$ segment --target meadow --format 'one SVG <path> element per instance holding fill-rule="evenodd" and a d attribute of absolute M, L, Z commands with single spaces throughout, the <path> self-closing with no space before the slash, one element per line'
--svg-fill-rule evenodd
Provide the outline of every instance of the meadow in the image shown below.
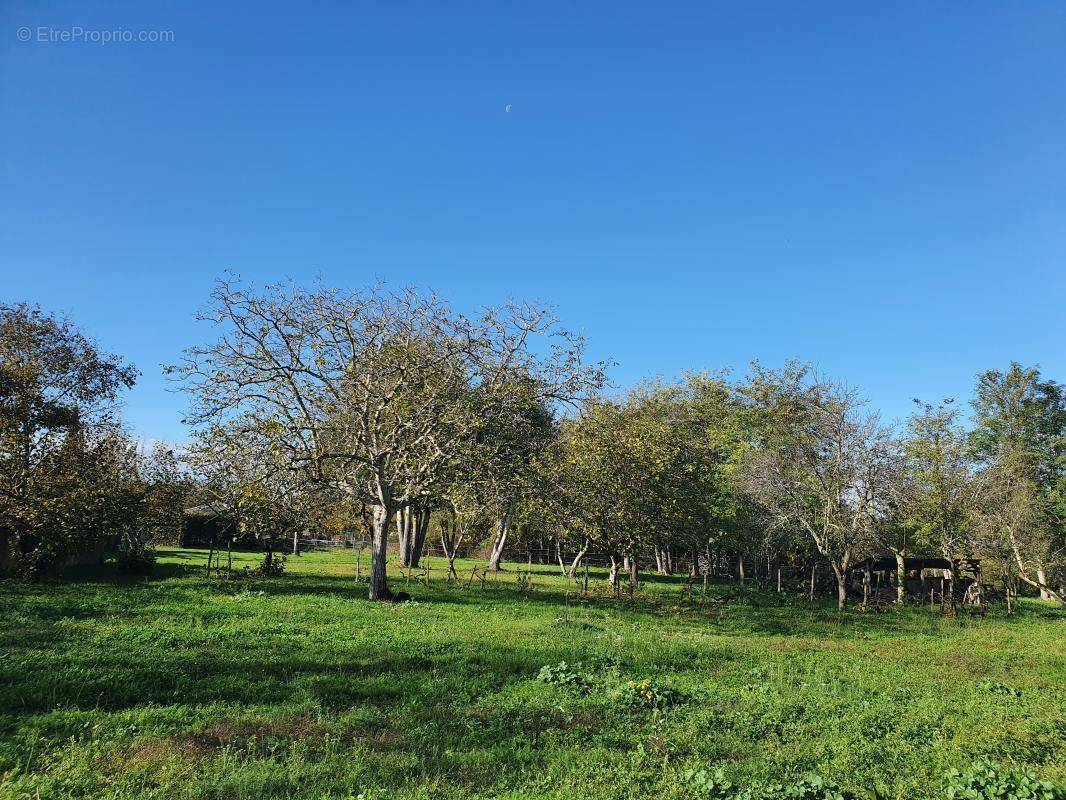
<path fill-rule="evenodd" d="M 472 564 L 460 562 L 461 586 L 444 582 L 443 562 L 432 559 L 429 585 L 391 573 L 394 588 L 410 591 L 412 603 L 367 603 L 365 557 L 358 583 L 353 552 L 316 552 L 289 558 L 286 574 L 268 579 L 207 577 L 203 550 L 163 550 L 152 577 L 119 579 L 108 568 L 38 583 L 0 581 L 0 798 L 689 798 L 707 795 L 706 775 L 718 769 L 738 787 L 817 774 L 855 792 L 878 788 L 886 798 L 940 797 L 946 771 L 986 758 L 1066 784 L 1066 610 L 1026 600 L 1013 617 L 997 606 L 985 617 L 943 617 L 926 607 L 838 614 L 830 605 L 712 583 L 707 598 L 683 598 L 684 579 L 642 575 L 642 590 L 632 602 L 606 593 L 603 571 L 592 570 L 589 596 L 548 566 L 508 570 L 494 582 L 465 584 Z M 255 564 L 258 554 L 236 555 L 238 566 Z"/>

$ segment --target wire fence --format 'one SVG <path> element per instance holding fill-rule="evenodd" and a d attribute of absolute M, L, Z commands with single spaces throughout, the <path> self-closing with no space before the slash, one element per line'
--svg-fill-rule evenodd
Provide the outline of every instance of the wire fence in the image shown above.
<path fill-rule="evenodd" d="M 702 553 L 694 558 L 675 554 L 670 560 L 669 567 L 662 574 L 707 576 L 740 579 L 740 570 L 735 554 L 715 553 L 709 557 Z M 519 546 L 504 549 L 501 561 L 504 566 L 537 565 L 551 565 L 568 571 L 579 554 L 579 550 L 553 547 Z M 745 582 L 756 584 L 809 584 L 812 579 L 812 564 L 757 564 L 754 558 L 746 560 Z M 300 549 L 343 548 L 360 552 L 370 550 L 371 540 L 364 534 L 353 532 L 340 535 L 300 537 Z M 611 569 L 612 553 L 589 551 L 581 557 L 578 568 Z M 447 559 L 447 554 L 441 544 L 426 540 L 421 555 Z M 488 558 L 488 546 L 473 548 L 462 548 L 458 558 Z M 657 571 L 658 566 L 652 553 L 641 555 L 640 566 L 642 572 Z M 830 583 L 831 576 L 828 571 L 815 567 L 813 577 L 820 588 Z M 390 538 L 387 552 L 393 556 L 399 554 L 399 541 Z M 620 572 L 629 568 L 623 559 L 615 554 L 614 561 Z"/>

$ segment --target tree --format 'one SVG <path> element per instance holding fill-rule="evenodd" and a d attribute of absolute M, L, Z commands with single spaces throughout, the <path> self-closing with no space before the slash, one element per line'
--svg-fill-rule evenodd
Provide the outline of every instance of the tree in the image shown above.
<path fill-rule="evenodd" d="M 134 385 L 138 372 L 120 357 L 102 352 L 99 346 L 67 320 L 44 313 L 39 307 L 20 304 L 0 307 L 0 527 L 11 535 L 19 571 L 36 576 L 50 565 L 105 534 L 116 510 L 106 492 L 106 470 L 115 464 L 114 438 L 120 434 L 115 412 L 118 395 Z"/>
<path fill-rule="evenodd" d="M 185 455 L 186 462 L 202 479 L 202 491 L 211 497 L 210 504 L 233 518 L 237 531 L 252 536 L 264 549 L 263 572 L 269 575 L 275 568 L 275 553 L 278 539 L 292 538 L 296 550 L 299 535 L 321 514 L 327 488 L 310 480 L 307 472 L 292 468 L 286 452 L 275 449 L 276 441 L 268 429 L 264 430 L 248 417 L 237 417 L 224 424 L 211 425 L 200 429 Z"/>
<path fill-rule="evenodd" d="M 979 377 L 974 403 L 974 429 L 970 438 L 979 468 L 981 526 L 988 537 L 998 538 L 1015 563 L 1020 580 L 1039 591 L 1042 598 L 1062 602 L 1066 596 L 1062 589 L 1066 559 L 1066 508 L 1063 503 L 1066 486 L 1066 390 L 1053 381 L 1042 381 L 1038 368 L 1024 368 L 1013 362 L 1007 371 L 990 370 Z"/>
<path fill-rule="evenodd" d="M 914 401 L 920 408 L 909 420 L 903 445 L 906 471 L 898 499 L 903 524 L 887 527 L 898 534 L 898 538 L 882 537 L 882 542 L 892 550 L 897 562 L 897 601 L 903 602 L 904 580 L 904 558 L 908 547 L 922 546 L 937 551 L 951 563 L 970 549 L 971 521 L 974 488 L 971 471 L 970 447 L 964 432 L 958 424 L 959 413 L 950 398 L 936 405 Z M 947 575 L 949 586 L 946 594 L 953 604 L 955 575 L 953 566 Z"/>
<path fill-rule="evenodd" d="M 555 494 L 569 509 L 558 516 L 558 529 L 581 543 L 570 573 L 593 541 L 609 550 L 616 567 L 618 556 L 629 566 L 631 589 L 636 587 L 638 558 L 653 553 L 659 572 L 672 572 L 678 552 L 694 553 L 708 541 L 711 529 L 722 524 L 729 484 L 725 468 L 730 450 L 721 425 L 729 392 L 719 378 L 691 376 L 683 383 L 650 382 L 639 386 L 618 400 L 597 399 L 586 404 L 577 418 L 564 424 L 558 453 L 553 464 Z M 612 583 L 618 570 L 612 569 Z"/>
<path fill-rule="evenodd" d="M 792 363 L 778 373 L 753 364 L 752 374 L 741 390 L 757 423 L 759 438 L 748 455 L 746 470 L 748 490 L 764 504 L 778 524 L 793 524 L 807 532 L 819 553 L 828 561 L 837 583 L 838 610 L 844 610 L 847 598 L 847 578 L 850 567 L 876 525 L 884 517 L 890 498 L 891 437 L 875 415 L 866 413 L 855 389 L 813 376 L 804 365 Z"/>
<path fill-rule="evenodd" d="M 590 399 L 581 409 L 576 419 L 564 421 L 561 430 L 561 455 L 557 463 L 559 486 L 566 489 L 556 497 L 570 506 L 558 508 L 559 525 L 563 530 L 578 531 L 596 541 L 610 553 L 612 564 L 609 581 L 617 588 L 619 560 L 626 559 L 630 569 L 630 590 L 635 592 L 637 581 L 637 552 L 641 532 L 646 526 L 645 506 L 640 475 L 635 468 L 627 442 L 625 409 L 621 404 L 603 399 Z"/>
<path fill-rule="evenodd" d="M 494 519 L 494 529 L 487 568 L 496 571 L 500 569 L 503 555 L 517 516 L 523 505 L 545 499 L 541 480 L 545 472 L 540 468 L 557 434 L 554 416 L 542 390 L 531 376 L 516 376 L 511 377 L 508 401 L 500 405 L 469 441 L 469 446 L 462 449 L 465 463 L 458 473 L 459 478 L 468 484 Z"/>
<path fill-rule="evenodd" d="M 177 539 L 184 522 L 184 511 L 196 488 L 196 482 L 183 463 L 180 453 L 166 443 L 158 442 L 141 453 L 139 470 L 144 487 L 144 507 L 142 529 L 151 541 L 163 538 Z"/>
<path fill-rule="evenodd" d="M 438 297 L 411 289 L 393 293 L 377 290 L 350 292 L 319 287 L 309 291 L 293 286 L 268 286 L 261 294 L 228 278 L 216 284 L 211 305 L 204 316 L 223 330 L 215 344 L 189 349 L 179 370 L 195 400 L 191 421 L 200 425 L 244 413 L 275 440 L 274 451 L 285 453 L 289 467 L 374 509 L 369 597 L 373 600 L 390 599 L 385 570 L 389 529 L 398 510 L 420 503 L 435 492 L 463 443 L 508 406 L 514 387 L 513 374 L 530 375 L 546 402 L 566 402 L 602 380 L 600 370 L 582 363 L 583 341 L 560 328 L 550 310 L 540 306 L 511 304 L 484 312 L 477 320 L 455 313 Z"/>

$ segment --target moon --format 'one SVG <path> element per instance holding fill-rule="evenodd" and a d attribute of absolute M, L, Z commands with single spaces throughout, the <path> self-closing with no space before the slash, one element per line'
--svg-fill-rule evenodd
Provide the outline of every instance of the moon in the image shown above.
<path fill-rule="evenodd" d="M 512 105 L 508 103 L 505 107 L 505 112 L 509 114 L 512 110 Z"/>

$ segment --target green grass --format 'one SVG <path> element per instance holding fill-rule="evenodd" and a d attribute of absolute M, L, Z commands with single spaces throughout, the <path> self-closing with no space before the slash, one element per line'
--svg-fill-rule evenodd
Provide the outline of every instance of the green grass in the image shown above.
<path fill-rule="evenodd" d="M 569 597 L 557 570 L 540 566 L 531 593 L 520 592 L 508 572 L 499 585 L 447 586 L 439 562 L 431 586 L 408 587 L 416 602 L 400 605 L 367 603 L 350 551 L 290 557 L 288 574 L 275 579 L 228 581 L 205 577 L 203 551 L 164 551 L 155 577 L 121 581 L 102 572 L 66 582 L 0 583 L 0 797 L 215 798 L 675 798 L 690 797 L 683 776 L 685 769 L 721 767 L 735 784 L 792 779 L 813 771 L 853 789 L 881 785 L 895 797 L 935 796 L 946 768 L 967 766 L 977 756 L 1025 766 L 1054 781 L 1066 781 L 1066 612 L 1035 602 L 1023 603 L 1018 615 L 947 619 L 921 608 L 838 617 L 830 608 L 756 594 L 739 601 L 679 603 L 681 580 L 649 578 L 638 601 Z M 648 679 L 664 696 L 663 708 L 644 706 L 628 681 Z M 553 685 L 537 679 L 541 667 L 565 661 L 574 685 Z M 733 589 L 713 585 L 718 597 Z"/>

